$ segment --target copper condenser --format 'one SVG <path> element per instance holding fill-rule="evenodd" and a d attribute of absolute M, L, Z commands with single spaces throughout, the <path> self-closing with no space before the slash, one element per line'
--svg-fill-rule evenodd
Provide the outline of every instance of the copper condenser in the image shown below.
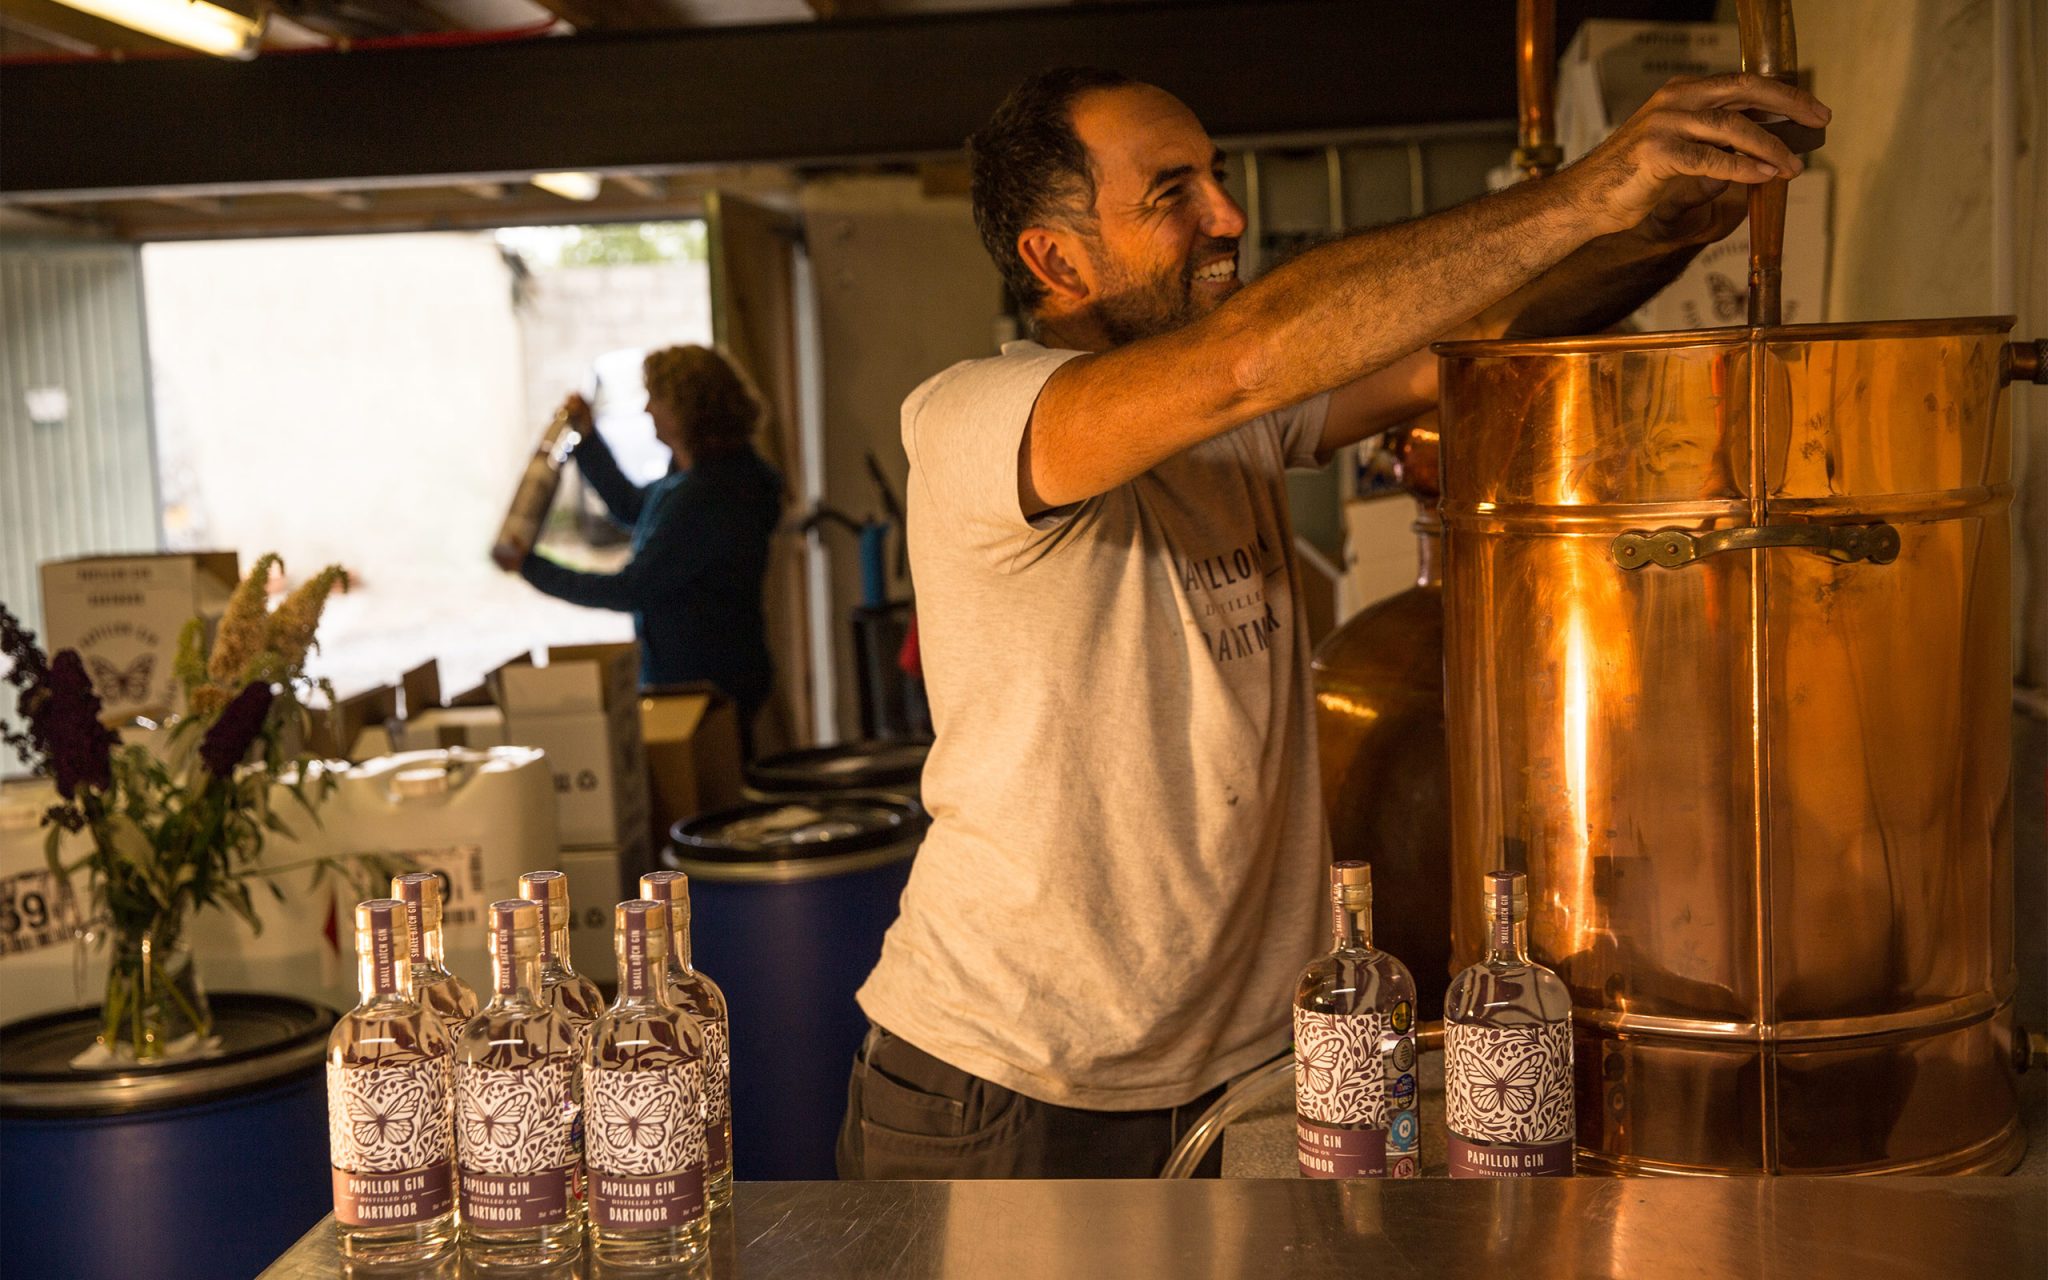
<path fill-rule="evenodd" d="M 1753 194 L 1751 324 L 1722 330 L 1441 345 L 1443 584 L 1455 964 L 1478 958 L 1481 875 L 1501 865 L 1529 874 L 1531 949 L 1566 980 L 1575 1001 L 1580 1169 L 1607 1172 L 1827 1174 L 2005 1171 L 2024 1153 L 2015 1086 L 2012 804 L 2009 384 L 2043 379 L 2044 344 L 2007 342 L 2011 317 L 1779 325 L 1775 286 L 1783 190 Z M 1745 63 L 1768 74 L 1790 74 L 1790 15 L 1744 4 Z"/>

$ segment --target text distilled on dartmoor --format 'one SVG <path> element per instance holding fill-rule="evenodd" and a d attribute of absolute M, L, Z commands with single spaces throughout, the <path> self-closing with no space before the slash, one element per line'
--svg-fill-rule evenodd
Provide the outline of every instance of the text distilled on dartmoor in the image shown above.
<path fill-rule="evenodd" d="M 1489 929 L 1485 958 L 1456 976 L 1447 992 L 1445 1012 L 1445 1078 L 1448 1163 L 1452 1177 L 1570 1176 L 1574 1168 L 1575 1116 L 1571 1003 L 1567 989 L 1555 973 L 1530 959 L 1527 949 L 1527 880 L 1522 874 L 1495 870 L 1485 876 Z"/>
<path fill-rule="evenodd" d="M 710 1235 L 705 1182 L 708 1158 L 703 1112 L 704 1040 L 693 1019 L 670 999 L 664 973 L 669 933 L 666 908 L 659 901 L 635 900 L 616 907 L 617 999 L 593 1023 L 584 1059 L 585 1157 L 589 1180 L 589 1216 L 592 1245 L 599 1260 L 607 1264 L 688 1266 L 705 1255 Z"/>
<path fill-rule="evenodd" d="M 579 1033 L 569 1020 L 545 1003 L 541 990 L 539 910 L 534 903 L 517 899 L 491 903 L 487 913 L 493 973 L 491 999 L 467 1025 L 455 1048 L 456 1135 L 464 1255 L 478 1266 L 545 1266 L 571 1257 L 580 1247 L 581 1212 L 574 1140 Z"/>
<path fill-rule="evenodd" d="M 1343 861 L 1332 866 L 1333 951 L 1307 965 L 1299 981 L 1293 1015 L 1296 1064 L 1297 1153 L 1300 1171 L 1311 1178 L 1416 1177 L 1419 1171 L 1419 1118 L 1416 1080 L 1415 991 L 1411 974 L 1397 958 L 1373 947 L 1370 867 L 1363 862 Z"/>

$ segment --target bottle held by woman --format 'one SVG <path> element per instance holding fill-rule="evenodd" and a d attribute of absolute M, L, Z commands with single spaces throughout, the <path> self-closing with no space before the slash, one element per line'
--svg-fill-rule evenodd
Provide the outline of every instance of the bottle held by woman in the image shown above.
<path fill-rule="evenodd" d="M 456 1238 L 455 1174 L 450 1123 L 453 1039 L 440 1017 L 414 999 L 412 968 L 407 958 L 408 906 L 395 898 L 360 902 L 355 911 L 361 1000 L 331 1030 L 326 1056 L 327 1099 L 335 1213 L 343 1257 L 370 1264 L 413 1264 L 437 1258 Z"/>
<path fill-rule="evenodd" d="M 1485 876 L 1490 928 L 1485 958 L 1456 976 L 1447 992 L 1445 1012 L 1445 1068 L 1447 1152 L 1452 1177 L 1570 1176 L 1574 1169 L 1575 1117 L 1571 999 L 1561 978 L 1528 956 L 1526 877 L 1500 869 Z"/>
<path fill-rule="evenodd" d="M 468 1020 L 476 1014 L 479 1002 L 474 989 L 447 968 L 443 928 L 444 882 L 439 872 L 412 872 L 392 878 L 391 895 L 407 903 L 410 916 L 409 954 L 414 992 L 420 1003 L 441 1017 L 452 1036 L 459 1037 Z"/>
<path fill-rule="evenodd" d="M 708 1154 L 703 1122 L 704 1040 L 693 1019 L 670 1000 L 664 974 L 669 932 L 666 909 L 660 902 L 637 900 L 619 904 L 615 911 L 616 946 L 620 978 L 618 998 L 593 1024 L 584 1058 L 585 1154 L 589 1180 L 590 1236 L 597 1259 L 609 1265 L 674 1267 L 694 1264 L 707 1253 L 710 1228 L 705 1182 Z"/>
<path fill-rule="evenodd" d="M 669 911 L 671 942 L 665 977 L 672 1000 L 695 1019 L 705 1039 L 705 1122 L 708 1150 L 707 1199 L 714 1210 L 730 1202 L 733 1180 L 730 1077 L 730 1033 L 727 1001 L 718 985 L 692 965 L 691 909 L 687 874 L 666 869 L 640 877 L 640 894 L 645 899 L 663 902 Z"/>
<path fill-rule="evenodd" d="M 489 906 L 489 940 L 493 970 L 491 999 L 468 1024 L 455 1049 L 456 1133 L 465 1260 L 480 1268 L 545 1266 L 570 1257 L 580 1249 L 581 1210 L 573 1135 L 576 1117 L 577 1030 L 543 999 L 540 983 L 541 938 L 538 907 L 524 900 L 506 900 Z"/>

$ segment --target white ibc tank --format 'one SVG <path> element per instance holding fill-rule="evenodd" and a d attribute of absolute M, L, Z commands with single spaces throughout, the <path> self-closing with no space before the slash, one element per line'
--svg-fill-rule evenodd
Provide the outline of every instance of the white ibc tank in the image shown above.
<path fill-rule="evenodd" d="M 407 858 L 416 869 L 441 872 L 446 882 L 444 930 L 449 968 L 479 991 L 486 991 L 490 973 L 483 911 L 490 901 L 516 897 L 518 876 L 527 870 L 560 869 L 552 775 L 541 751 L 522 747 L 497 747 L 486 750 L 451 749 L 402 753 L 354 765 L 323 809 L 323 839 L 334 852 L 370 852 Z M 353 929 L 340 941 L 351 974 L 354 962 Z"/>
<path fill-rule="evenodd" d="M 48 780 L 36 779 L 0 787 L 0 1022 L 65 1009 L 96 1006 L 103 998 L 107 956 L 103 934 L 88 948 L 77 941 L 82 914 L 90 910 L 88 877 L 81 871 L 72 877 L 72 899 L 61 893 L 47 871 L 41 814 L 58 799 Z M 310 871 L 298 870 L 277 877 L 282 901 L 259 883 L 251 883 L 252 904 L 264 927 L 259 934 L 231 912 L 207 908 L 188 921 L 185 941 L 193 950 L 203 986 L 210 991 L 238 990 L 284 993 L 343 1007 L 353 1003 L 354 976 L 329 936 L 330 913 L 344 892 L 333 880 L 313 890 Z M 316 830 L 281 789 L 272 799 L 280 815 L 311 842 L 289 841 L 274 836 L 266 843 L 264 863 L 281 867 L 311 856 L 320 846 Z M 71 863 L 90 850 L 87 835 L 66 835 L 61 855 Z"/>
<path fill-rule="evenodd" d="M 75 941 L 77 914 L 49 877 L 44 853 L 47 830 L 40 825 L 43 812 L 58 799 L 53 785 L 41 779 L 0 785 L 0 1023 L 56 1010 L 100 1003 L 106 965 L 103 957 L 83 953 Z M 80 849 L 69 836 L 64 856 L 74 859 Z"/>

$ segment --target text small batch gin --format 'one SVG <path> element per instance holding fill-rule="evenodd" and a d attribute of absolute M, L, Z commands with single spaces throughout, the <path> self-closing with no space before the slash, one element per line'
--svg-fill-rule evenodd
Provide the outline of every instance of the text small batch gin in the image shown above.
<path fill-rule="evenodd" d="M 415 872 L 392 877 L 391 895 L 407 903 L 410 914 L 409 952 L 416 1000 L 442 1018 L 452 1035 L 459 1036 L 466 1022 L 475 1015 L 479 1004 L 475 991 L 447 968 L 443 928 L 444 882 L 437 872 Z"/>
<path fill-rule="evenodd" d="M 580 1249 L 581 1213 L 574 1143 L 578 1031 L 543 999 L 540 980 L 541 932 L 537 905 L 521 899 L 491 903 L 487 922 L 493 974 L 490 1000 L 467 1025 L 455 1049 L 456 1136 L 465 1262 L 480 1268 L 546 1266 L 570 1257 Z"/>
<path fill-rule="evenodd" d="M 327 1040 L 326 1077 L 334 1210 L 344 1257 L 362 1262 L 404 1264 L 434 1259 L 456 1236 L 455 1168 L 451 1126 L 453 1039 L 441 1018 L 415 1000 L 408 953 L 408 904 L 395 898 L 360 902 L 355 911 L 361 1003 L 340 1018 Z"/>
<path fill-rule="evenodd" d="M 1332 866 L 1333 951 L 1309 964 L 1299 980 L 1293 1015 L 1296 1067 L 1297 1157 L 1302 1175 L 1319 1178 L 1416 1177 L 1420 1156 L 1414 983 L 1401 961 L 1373 946 L 1370 868 L 1365 862 L 1343 861 Z"/>
<path fill-rule="evenodd" d="M 705 1124 L 708 1150 L 707 1201 L 715 1209 L 731 1201 L 733 1179 L 730 1078 L 730 1033 L 727 1001 L 718 985 L 694 967 L 692 960 L 689 882 L 684 872 L 664 870 L 640 877 L 641 898 L 663 902 L 668 909 L 671 928 L 671 946 L 666 972 L 671 999 L 695 1020 L 705 1040 Z"/>
<path fill-rule="evenodd" d="M 598 1260 L 607 1264 L 689 1266 L 706 1255 L 710 1230 L 705 1181 L 709 1156 L 704 1125 L 704 1040 L 693 1019 L 670 999 L 665 973 L 669 931 L 666 907 L 658 901 L 637 900 L 619 904 L 615 912 L 619 997 L 593 1023 L 584 1059 L 583 1096 L 591 1242 Z"/>
<path fill-rule="evenodd" d="M 1452 1177 L 1570 1176 L 1574 1168 L 1575 1116 L 1571 1003 L 1568 990 L 1554 972 L 1531 960 L 1527 951 L 1527 879 L 1520 873 L 1493 871 L 1484 878 L 1489 927 L 1485 958 L 1456 976 L 1447 992 L 1445 1011 L 1445 1078 L 1448 1163 Z"/>

